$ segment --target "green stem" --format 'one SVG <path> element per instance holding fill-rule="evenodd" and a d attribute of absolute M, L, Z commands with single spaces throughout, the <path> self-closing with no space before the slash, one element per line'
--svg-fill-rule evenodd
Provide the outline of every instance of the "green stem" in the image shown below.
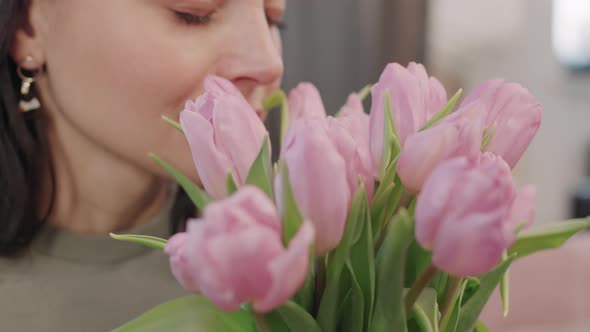
<path fill-rule="evenodd" d="M 446 316 L 447 315 L 455 297 L 457 291 L 461 282 L 460 278 L 453 277 L 451 276 L 447 285 L 445 289 L 441 306 L 441 318 L 440 322 L 443 322 Z"/>
<path fill-rule="evenodd" d="M 265 319 L 264 315 L 256 312 L 255 313 L 252 309 L 252 313 L 257 329 L 258 332 L 272 332 Z"/>
<path fill-rule="evenodd" d="M 408 292 L 405 297 L 405 312 L 409 313 L 422 291 L 426 288 L 435 276 L 438 270 L 435 266 L 429 265 L 420 275 L 416 280 Z"/>
<path fill-rule="evenodd" d="M 326 260 L 324 256 L 321 256 L 316 259 L 315 271 L 315 275 L 314 286 L 315 286 L 314 293 L 314 302 L 313 309 L 314 307 L 313 313 L 317 313 L 320 305 L 326 284 Z"/>

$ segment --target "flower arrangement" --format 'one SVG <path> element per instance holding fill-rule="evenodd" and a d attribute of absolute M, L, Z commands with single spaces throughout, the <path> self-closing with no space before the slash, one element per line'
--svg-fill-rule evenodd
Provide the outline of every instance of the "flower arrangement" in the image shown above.
<path fill-rule="evenodd" d="M 186 231 L 174 235 L 168 240 L 139 235 L 111 235 L 117 239 L 136 242 L 164 250 L 169 257 L 171 270 L 180 284 L 192 295 L 165 303 L 115 331 L 229 331 L 242 332 L 431 331 L 454 332 L 488 331 L 478 316 L 493 291 L 499 285 L 506 314 L 508 310 L 508 268 L 513 261 L 538 251 L 557 247 L 580 230 L 590 227 L 590 219 L 581 219 L 535 227 L 535 188 L 530 185 L 516 187 L 511 173 L 541 125 L 541 107 L 524 87 L 501 80 L 486 81 L 460 102 L 461 90 L 450 98 L 438 79 L 429 76 L 422 64 L 410 63 L 406 68 L 396 63 L 387 65 L 377 83 L 351 95 L 335 117 L 327 116 L 319 92 L 311 83 L 302 83 L 287 95 L 281 90 L 268 99 L 264 108 L 281 110 L 280 159 L 272 164 L 268 133 L 259 117 L 231 82 L 215 76 L 206 77 L 204 95 L 187 102 L 179 123 L 166 119 L 187 137 L 204 190 L 159 157 L 151 156 L 177 180 L 201 212 L 199 217 L 188 221 Z M 362 101 L 370 93 L 372 101 L 369 114 L 364 112 Z"/>

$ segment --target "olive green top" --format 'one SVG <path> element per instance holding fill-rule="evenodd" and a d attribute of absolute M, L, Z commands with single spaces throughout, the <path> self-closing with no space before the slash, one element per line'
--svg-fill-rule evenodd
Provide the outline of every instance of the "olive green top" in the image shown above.
<path fill-rule="evenodd" d="M 136 244 L 116 241 L 105 235 L 80 235 L 46 225 L 36 238 L 25 255 L 17 259 L 0 258 L 0 331 L 37 332 L 64 332 L 109 331 L 129 321 L 161 303 L 186 294 L 171 275 L 166 255 L 162 252 Z M 167 207 L 146 224 L 124 233 L 145 234 L 165 238 L 169 237 L 169 213 L 171 201 Z"/>

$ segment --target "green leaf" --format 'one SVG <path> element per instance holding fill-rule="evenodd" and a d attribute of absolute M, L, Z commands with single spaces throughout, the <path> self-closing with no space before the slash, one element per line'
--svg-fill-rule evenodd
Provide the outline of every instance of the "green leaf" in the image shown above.
<path fill-rule="evenodd" d="M 441 332 L 455 332 L 457 327 L 461 305 L 468 280 L 462 280 L 458 290 L 453 299 L 450 305 L 449 310 L 447 314 L 443 319 L 441 323 Z"/>
<path fill-rule="evenodd" d="M 191 181 L 188 177 L 183 174 L 178 170 L 154 154 L 150 152 L 149 157 L 156 161 L 157 163 L 175 179 L 184 190 L 191 200 L 199 210 L 203 210 L 211 200 L 208 194 L 198 186 Z"/>
<path fill-rule="evenodd" d="M 364 306 L 366 302 L 363 296 L 363 292 L 355 276 L 355 274 L 350 264 L 346 264 L 346 273 L 348 273 L 351 281 L 350 290 L 350 294 L 343 303 L 344 310 L 341 316 L 342 318 L 342 323 L 338 331 L 345 332 L 355 332 L 364 331 L 365 322 L 365 317 L 364 313 L 366 312 Z"/>
<path fill-rule="evenodd" d="M 190 296 L 176 299 L 160 305 L 132 321 L 121 327 L 114 330 L 113 332 L 159 332 L 163 331 L 186 332 L 201 331 L 206 332 L 210 331 L 239 332 L 257 332 L 251 315 L 245 310 L 240 310 L 233 312 L 225 312 L 213 305 L 207 298 L 200 296 Z"/>
<path fill-rule="evenodd" d="M 184 132 L 180 124 L 180 123 L 177 122 L 166 116 L 162 115 L 162 119 L 173 127 L 177 130 L 182 133 L 184 133 Z"/>
<path fill-rule="evenodd" d="M 269 329 L 273 332 L 292 332 L 284 321 L 282 317 L 277 310 L 273 310 L 273 311 L 264 315 L 264 318 Z"/>
<path fill-rule="evenodd" d="M 422 320 L 422 324 L 418 323 L 424 327 L 428 325 L 428 329 L 423 329 L 423 331 L 428 331 L 437 332 L 439 331 L 438 327 L 439 317 L 440 316 L 437 299 L 437 293 L 434 289 L 430 288 L 425 288 L 422 292 L 418 298 L 412 309 L 414 318 L 418 318 Z"/>
<path fill-rule="evenodd" d="M 347 261 L 350 256 L 350 251 L 354 243 L 355 233 L 357 230 L 357 224 L 365 219 L 367 204 L 366 193 L 364 188 L 361 183 L 354 197 L 346 223 L 344 233 L 341 241 L 337 247 L 329 254 L 326 272 L 326 287 L 322 295 L 317 316 L 318 322 L 324 332 L 331 332 L 336 331 L 338 320 L 338 310 L 345 294 L 341 290 L 344 288 L 349 290 L 350 284 L 343 284 L 342 280 L 343 270 Z"/>
<path fill-rule="evenodd" d="M 266 112 L 270 111 L 272 109 L 282 105 L 287 98 L 286 93 L 282 90 L 277 90 L 272 94 L 264 99 L 263 102 L 263 107 Z"/>
<path fill-rule="evenodd" d="M 392 116 L 391 101 L 391 94 L 388 90 L 384 98 L 384 127 L 383 148 L 383 152 L 380 171 L 380 179 L 384 178 L 387 167 L 398 155 L 401 150 L 400 144 L 398 140 L 397 135 L 395 124 Z"/>
<path fill-rule="evenodd" d="M 243 303 L 241 306 L 242 309 L 247 311 L 253 319 L 255 326 L 255 330 L 258 332 L 268 332 L 272 331 L 279 332 L 290 332 L 289 328 L 283 320 L 281 316 L 275 311 L 265 314 L 259 313 L 254 310 L 252 303 Z"/>
<path fill-rule="evenodd" d="M 263 102 L 263 108 L 267 111 L 276 107 L 281 106 L 280 111 L 281 111 L 280 134 L 280 144 L 282 145 L 285 134 L 289 125 L 289 119 L 288 104 L 287 97 L 284 91 L 279 90 L 267 98 Z"/>
<path fill-rule="evenodd" d="M 431 258 L 432 254 L 424 249 L 413 239 L 408 250 L 408 257 L 406 263 L 406 268 L 405 287 L 411 287 L 415 281 L 431 262 Z M 435 279 L 440 277 L 441 273 L 438 273 Z"/>
<path fill-rule="evenodd" d="M 378 332 L 387 331 L 395 331 L 404 332 L 407 330 L 404 309 L 404 300 L 403 295 L 405 271 L 404 270 L 407 253 L 408 248 L 413 237 L 413 226 L 411 218 L 405 209 L 401 209 L 395 216 L 388 226 L 386 237 L 378 254 L 376 272 L 376 298 L 374 311 L 372 319 L 370 331 Z"/>
<path fill-rule="evenodd" d="M 318 324 L 310 314 L 304 309 L 298 305 L 291 301 L 289 301 L 274 311 L 279 313 L 285 323 L 289 328 L 293 332 L 305 331 L 306 332 L 322 332 Z"/>
<path fill-rule="evenodd" d="M 364 87 L 357 93 L 360 100 L 363 101 L 371 92 L 372 85 L 370 84 L 369 84 Z"/>
<path fill-rule="evenodd" d="M 385 174 L 381 179 L 375 191 L 375 195 L 373 195 L 373 200 L 371 210 L 371 215 L 372 219 L 377 220 L 380 215 L 387 204 L 391 202 L 387 201 L 391 198 L 391 194 L 394 189 L 395 183 L 396 174 L 397 158 L 391 161 L 385 170 Z M 375 231 L 377 227 L 373 227 L 373 231 Z M 373 226 L 377 226 L 374 223 Z"/>
<path fill-rule="evenodd" d="M 280 172 L 279 172 L 281 179 L 281 193 L 276 193 L 281 195 L 280 200 L 282 205 L 283 237 L 283 242 L 286 247 L 297 232 L 300 226 L 303 221 L 303 217 L 299 211 L 293 192 L 289 179 L 289 171 L 284 161 L 280 161 Z"/>
<path fill-rule="evenodd" d="M 271 200 L 274 200 L 272 179 L 273 181 L 273 172 L 271 160 L 270 145 L 270 141 L 267 133 L 265 136 L 257 157 L 253 163 L 247 175 L 245 183 L 256 186 L 266 193 Z"/>
<path fill-rule="evenodd" d="M 483 134 L 483 136 L 481 146 L 481 150 L 484 151 L 490 143 L 495 133 L 496 129 L 496 125 L 494 123 L 494 125 L 491 129 L 485 128 Z"/>
<path fill-rule="evenodd" d="M 372 211 L 372 224 L 374 237 L 376 240 L 380 238 L 383 230 L 387 223 L 391 218 L 393 214 L 397 209 L 400 201 L 404 193 L 404 188 L 399 177 L 396 176 L 392 187 L 390 191 L 385 194 L 389 195 L 384 199 L 384 205 L 381 205 L 381 202 L 376 203 Z"/>
<path fill-rule="evenodd" d="M 420 130 L 421 131 L 429 128 L 433 126 L 439 122 L 451 113 L 452 113 L 453 110 L 462 93 L 462 89 L 459 89 L 455 94 L 442 109 L 431 118 Z"/>
<path fill-rule="evenodd" d="M 374 252 L 374 244 L 371 227 L 370 212 L 368 208 L 368 200 L 366 194 L 363 197 L 362 209 L 359 215 L 359 220 L 357 225 L 359 229 L 356 233 L 360 235 L 358 239 L 351 248 L 350 255 L 350 265 L 353 271 L 355 278 L 358 283 L 364 300 L 364 326 L 363 331 L 368 331 L 369 324 L 372 314 L 375 295 L 375 275 Z"/>
<path fill-rule="evenodd" d="M 489 328 L 485 325 L 482 321 L 478 320 L 475 326 L 474 331 L 475 332 L 490 332 Z"/>
<path fill-rule="evenodd" d="M 373 199 L 373 206 L 380 205 L 378 206 L 383 206 L 387 197 L 388 197 L 388 193 L 392 190 L 394 184 L 394 180 L 396 175 L 396 169 L 398 158 L 395 158 L 390 162 L 385 171 L 384 176 L 380 179 L 379 184 L 376 189 Z"/>
<path fill-rule="evenodd" d="M 110 237 L 116 240 L 124 241 L 141 244 L 154 249 L 164 250 L 167 243 L 167 240 L 160 238 L 151 236 L 141 235 L 135 235 L 129 234 L 121 235 L 110 233 Z"/>
<path fill-rule="evenodd" d="M 434 332 L 432 325 L 430 324 L 428 316 L 422 308 L 415 304 L 412 308 L 411 312 L 409 314 L 409 323 L 415 322 L 416 330 L 422 332 Z M 410 329 L 411 332 L 414 332 L 414 330 Z M 411 326 L 413 325 L 408 325 Z"/>
<path fill-rule="evenodd" d="M 468 277 L 464 279 L 466 282 L 464 293 L 463 297 L 461 301 L 461 306 L 462 306 L 479 290 L 481 283 L 479 279 L 475 277 Z"/>
<path fill-rule="evenodd" d="M 478 289 L 461 308 L 459 315 L 459 319 L 456 330 L 458 332 L 472 332 L 484 306 L 495 288 L 497 287 L 500 280 L 514 259 L 513 255 L 509 257 L 498 265 L 495 269 L 484 275 L 480 279 L 480 285 Z"/>
<path fill-rule="evenodd" d="M 508 315 L 509 309 L 509 270 L 506 270 L 500 281 L 500 292 L 502 303 L 503 313 L 504 318 Z M 504 260 L 508 257 L 506 252 L 504 252 L 502 258 Z"/>
<path fill-rule="evenodd" d="M 229 196 L 236 192 L 238 188 L 236 183 L 231 172 L 232 171 L 228 171 L 226 179 L 226 192 L 227 196 Z"/>
<path fill-rule="evenodd" d="M 373 199 L 371 211 L 371 219 L 374 239 L 378 239 L 381 232 L 387 221 L 391 219 L 393 213 L 397 208 L 398 203 L 402 196 L 404 191 L 404 187 L 401 183 L 401 179 L 396 174 L 397 158 L 394 158 L 388 166 L 383 177 L 378 186 Z"/>
<path fill-rule="evenodd" d="M 310 254 L 310 270 L 305 280 L 303 285 L 297 292 L 294 296 L 293 299 L 294 302 L 302 307 L 307 311 L 311 311 L 313 306 L 314 295 L 315 279 L 315 271 L 314 266 L 311 265 L 316 263 L 315 262 L 316 257 L 312 250 Z"/>
<path fill-rule="evenodd" d="M 548 249 L 558 248 L 570 238 L 577 233 L 585 229 L 590 228 L 590 218 L 585 218 L 581 219 L 573 219 L 544 225 L 521 231 L 516 241 L 508 251 L 508 255 L 515 255 L 516 259 L 521 258 L 536 252 Z"/>

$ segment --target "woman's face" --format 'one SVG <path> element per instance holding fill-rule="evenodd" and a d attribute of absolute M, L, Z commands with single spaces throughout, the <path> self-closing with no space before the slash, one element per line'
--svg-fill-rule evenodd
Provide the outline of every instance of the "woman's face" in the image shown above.
<path fill-rule="evenodd" d="M 281 20 L 285 7 L 285 0 L 80 0 L 33 0 L 32 18 L 37 21 L 35 30 L 41 54 L 47 69 L 37 86 L 42 98 L 62 140 L 78 140 L 87 142 L 78 146 L 102 151 L 154 173 L 163 174 L 147 156 L 147 152 L 154 152 L 189 174 L 195 173 L 187 143 L 181 134 L 161 120 L 162 114 L 176 120 L 187 99 L 193 99 L 202 93 L 202 81 L 207 74 L 219 75 L 234 82 L 257 111 L 261 111 L 261 100 L 278 87 L 283 71 L 279 32 L 273 23 Z M 23 56 L 26 51 L 20 50 L 16 56 Z"/>

